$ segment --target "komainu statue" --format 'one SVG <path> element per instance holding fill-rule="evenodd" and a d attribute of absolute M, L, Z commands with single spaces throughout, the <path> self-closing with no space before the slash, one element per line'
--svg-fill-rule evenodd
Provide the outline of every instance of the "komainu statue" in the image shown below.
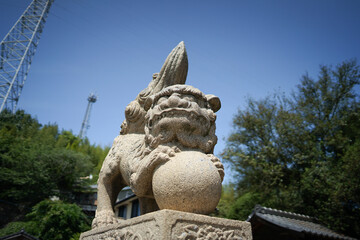
<path fill-rule="evenodd" d="M 213 95 L 206 95 L 196 88 L 184 84 L 186 80 L 188 67 L 187 53 L 183 42 L 180 42 L 169 55 L 159 73 L 153 75 L 153 79 L 150 83 L 125 109 L 125 120 L 121 126 L 120 135 L 115 138 L 113 145 L 104 161 L 98 180 L 98 204 L 95 218 L 92 225 L 93 228 L 105 226 L 120 221 L 115 217 L 113 208 L 118 194 L 123 187 L 129 186 L 139 198 L 141 215 L 161 209 L 169 209 L 202 214 L 212 213 L 221 197 L 221 185 L 224 175 L 224 169 L 219 159 L 213 155 L 213 150 L 217 140 L 215 129 L 216 111 L 220 110 L 221 104 L 219 98 Z"/>

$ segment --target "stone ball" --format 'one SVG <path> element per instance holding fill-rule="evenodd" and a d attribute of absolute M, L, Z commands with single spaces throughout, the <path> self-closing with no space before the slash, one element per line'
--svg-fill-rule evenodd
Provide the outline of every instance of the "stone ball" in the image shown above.
<path fill-rule="evenodd" d="M 195 151 L 183 151 L 178 153 L 167 162 L 157 167 L 153 175 L 152 186 L 155 199 L 160 209 L 168 209 L 201 214 L 208 214 L 214 211 L 221 197 L 222 181 L 217 169 L 206 154 Z"/>

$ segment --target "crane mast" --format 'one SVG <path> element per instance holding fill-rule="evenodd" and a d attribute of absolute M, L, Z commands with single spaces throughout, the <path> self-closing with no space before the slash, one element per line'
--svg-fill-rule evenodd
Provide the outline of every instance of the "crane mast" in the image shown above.
<path fill-rule="evenodd" d="M 33 0 L 8 33 L 0 43 L 0 112 L 2 112 L 5 108 L 15 112 L 20 95 L 25 83 L 31 63 L 41 36 L 50 7 L 54 0 Z"/>
<path fill-rule="evenodd" d="M 89 123 L 91 110 L 92 106 L 92 104 L 96 102 L 97 101 L 97 97 L 94 93 L 90 93 L 90 94 L 87 100 L 88 100 L 88 103 L 85 114 L 81 127 L 79 135 L 80 140 L 81 139 L 85 137 L 87 129 L 90 127 Z"/>

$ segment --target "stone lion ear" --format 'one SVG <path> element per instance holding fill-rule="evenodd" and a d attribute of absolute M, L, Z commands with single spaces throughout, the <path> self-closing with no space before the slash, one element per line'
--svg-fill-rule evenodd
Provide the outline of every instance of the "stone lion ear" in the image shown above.
<path fill-rule="evenodd" d="M 206 98 L 209 104 L 211 109 L 215 112 L 217 112 L 221 107 L 221 102 L 219 98 L 214 95 L 210 94 L 206 95 Z"/>
<path fill-rule="evenodd" d="M 147 111 L 149 110 L 153 102 L 153 98 L 152 97 L 148 97 L 145 101 L 144 106 L 144 110 Z"/>

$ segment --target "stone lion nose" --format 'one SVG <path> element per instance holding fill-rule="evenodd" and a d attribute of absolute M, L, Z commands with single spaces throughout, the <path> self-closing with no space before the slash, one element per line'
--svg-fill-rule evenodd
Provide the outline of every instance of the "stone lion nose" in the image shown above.
<path fill-rule="evenodd" d="M 178 107 L 181 99 L 180 98 L 177 94 L 174 94 L 170 96 L 168 100 L 169 106 L 170 107 Z"/>

